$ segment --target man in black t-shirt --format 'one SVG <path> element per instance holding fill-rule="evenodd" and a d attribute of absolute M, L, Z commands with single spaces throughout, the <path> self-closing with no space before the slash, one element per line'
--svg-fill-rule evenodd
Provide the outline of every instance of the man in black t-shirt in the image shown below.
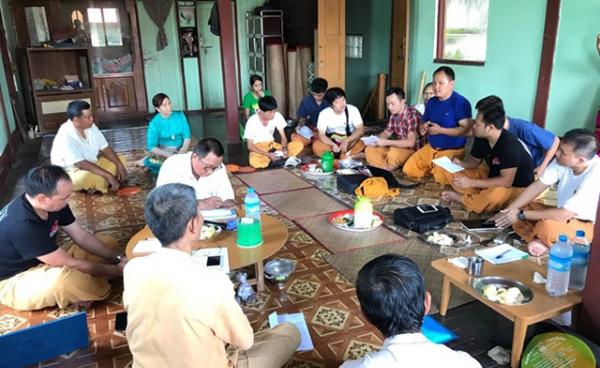
<path fill-rule="evenodd" d="M 505 114 L 503 107 L 499 106 L 478 114 L 473 129 L 475 140 L 471 152 L 471 156 L 461 160 L 455 158 L 454 162 L 466 169 L 455 174 L 445 173 L 456 192 L 443 192 L 441 196 L 443 201 L 462 203 L 467 210 L 478 213 L 497 211 L 505 207 L 521 193 L 528 185 L 534 181 L 534 166 L 531 157 L 517 137 L 503 129 Z M 489 173 L 479 167 L 484 159 L 487 164 Z"/>
<path fill-rule="evenodd" d="M 26 192 L 0 210 L 0 303 L 19 310 L 33 310 L 56 305 L 62 308 L 69 304 L 101 300 L 108 296 L 110 289 L 107 277 L 119 277 L 127 260 L 121 256 L 113 249 L 117 244 L 113 241 L 103 242 L 83 228 L 76 220 L 67 203 L 73 191 L 73 186 L 70 178 L 62 168 L 50 165 L 31 169 L 26 180 Z M 59 228 L 63 229 L 77 245 L 72 244 L 67 250 L 57 246 L 55 239 Z"/>

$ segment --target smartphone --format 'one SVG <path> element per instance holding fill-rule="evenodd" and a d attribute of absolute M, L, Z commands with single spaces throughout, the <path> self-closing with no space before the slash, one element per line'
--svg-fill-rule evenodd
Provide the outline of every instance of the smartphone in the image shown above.
<path fill-rule="evenodd" d="M 438 210 L 436 206 L 432 205 L 417 205 L 417 207 L 416 207 L 418 211 L 424 214 L 426 213 L 430 213 L 437 212 Z"/>
<path fill-rule="evenodd" d="M 461 221 L 463 228 L 464 228 L 471 231 L 484 230 L 492 229 L 496 228 L 495 223 L 496 222 L 485 220 L 480 220 L 482 219 L 478 220 L 465 220 Z"/>
<path fill-rule="evenodd" d="M 221 262 L 221 256 L 209 256 L 207 259 L 207 266 L 220 266 Z"/>
<path fill-rule="evenodd" d="M 115 331 L 125 331 L 127 326 L 127 312 L 120 312 L 122 313 L 117 313 L 115 319 Z"/>

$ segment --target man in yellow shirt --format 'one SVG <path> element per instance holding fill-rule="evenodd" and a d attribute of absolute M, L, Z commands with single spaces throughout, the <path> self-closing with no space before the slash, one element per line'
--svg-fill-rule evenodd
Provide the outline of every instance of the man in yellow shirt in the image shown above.
<path fill-rule="evenodd" d="M 161 249 L 150 255 L 133 259 L 124 270 L 124 287 L 123 302 L 128 313 L 127 336 L 135 367 L 281 367 L 294 353 L 300 342 L 300 334 L 294 325 L 282 324 L 271 330 L 266 330 L 254 335 L 251 325 L 234 298 L 234 288 L 227 275 L 221 271 L 209 269 L 194 261 L 191 255 L 193 243 L 200 236 L 203 220 L 199 212 L 194 189 L 186 184 L 171 183 L 157 187 L 150 192 L 145 203 L 145 217 L 151 231 L 163 245 Z"/>

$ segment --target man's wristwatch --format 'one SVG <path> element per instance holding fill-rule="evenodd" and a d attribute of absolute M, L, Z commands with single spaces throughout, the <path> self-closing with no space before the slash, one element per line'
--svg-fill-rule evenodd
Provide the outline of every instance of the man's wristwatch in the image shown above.
<path fill-rule="evenodd" d="M 522 209 L 518 212 L 517 216 L 518 220 L 524 221 L 525 220 L 526 220 L 525 214 L 523 209 Z"/>

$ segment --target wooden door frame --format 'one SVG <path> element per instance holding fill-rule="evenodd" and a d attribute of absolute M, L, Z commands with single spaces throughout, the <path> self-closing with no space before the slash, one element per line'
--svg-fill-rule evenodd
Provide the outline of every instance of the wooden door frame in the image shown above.
<path fill-rule="evenodd" d="M 545 25 L 542 37 L 543 42 L 540 60 L 540 64 L 534 108 L 533 117 L 533 121 L 541 127 L 545 128 L 550 90 L 553 67 L 557 38 L 560 13 L 561 0 L 548 0 L 546 8 Z"/>
<path fill-rule="evenodd" d="M 400 2 L 406 3 L 406 16 L 404 28 L 405 35 L 404 46 L 404 60 L 403 83 L 402 87 L 406 94 L 407 93 L 408 81 L 409 77 L 408 70 L 409 54 L 410 56 L 409 50 L 410 42 L 409 44 L 410 26 L 410 0 L 392 0 L 392 13 L 390 45 L 390 57 L 389 78 L 388 78 L 390 85 L 387 87 L 397 87 L 392 85 L 393 69 L 394 57 L 393 59 L 394 38 L 394 29 L 399 26 L 398 22 L 395 22 L 395 18 L 397 7 L 400 6 Z"/>
<path fill-rule="evenodd" d="M 148 112 L 148 103 L 146 97 L 145 73 L 142 60 L 143 56 L 137 14 L 137 9 L 135 0 L 125 0 L 125 8 L 127 13 L 129 14 L 132 39 L 132 51 L 133 61 L 132 66 L 134 73 L 134 87 L 136 95 L 137 112 L 147 114 Z"/>

